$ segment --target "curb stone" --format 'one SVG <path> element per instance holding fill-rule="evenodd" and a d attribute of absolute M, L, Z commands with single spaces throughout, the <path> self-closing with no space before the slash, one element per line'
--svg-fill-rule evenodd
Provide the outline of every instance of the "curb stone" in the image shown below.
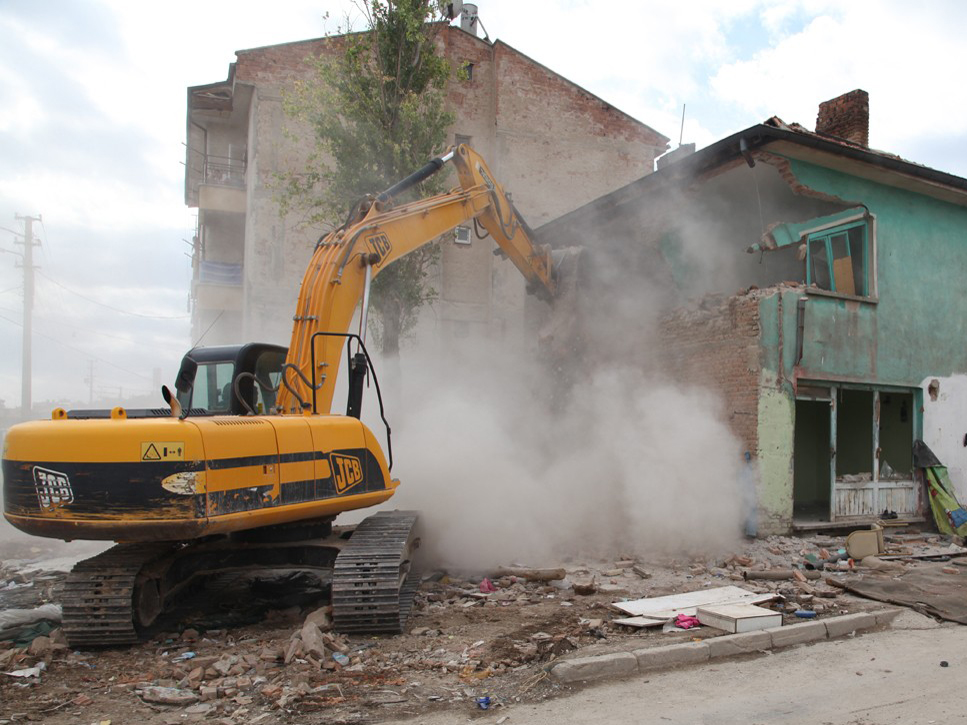
<path fill-rule="evenodd" d="M 738 634 L 721 636 L 702 641 L 677 644 L 561 660 L 551 665 L 548 670 L 558 681 L 566 683 L 586 682 L 683 665 L 698 664 L 714 659 L 750 653 L 850 635 L 863 630 L 890 624 L 903 609 L 891 609 L 868 613 L 859 613 Z"/>
<path fill-rule="evenodd" d="M 708 661 L 711 652 L 706 641 L 675 644 L 659 647 L 636 649 L 632 653 L 636 658 L 639 671 L 651 670 L 680 665 L 694 664 Z"/>

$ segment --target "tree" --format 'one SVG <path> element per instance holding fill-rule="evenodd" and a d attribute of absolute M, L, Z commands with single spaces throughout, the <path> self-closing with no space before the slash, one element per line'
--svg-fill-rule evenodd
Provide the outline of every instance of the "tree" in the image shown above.
<path fill-rule="evenodd" d="M 429 158 L 443 150 L 454 116 L 445 110 L 445 89 L 451 68 L 436 46 L 436 36 L 446 25 L 441 4 L 436 0 L 369 0 L 362 6 L 369 30 L 330 37 L 334 54 L 315 60 L 312 78 L 297 85 L 286 99 L 286 112 L 308 124 L 314 135 L 306 171 L 284 175 L 281 200 L 284 213 L 290 209 L 303 209 L 308 223 L 335 226 L 364 195 L 378 193 L 425 163 Z M 374 280 L 371 306 L 376 337 L 385 355 L 397 357 L 401 337 L 414 326 L 419 309 L 436 295 L 428 282 L 429 271 L 439 258 L 439 246 L 434 243 L 391 264 Z M 440 174 L 422 183 L 416 195 L 436 194 L 444 188 L 445 179 Z"/>

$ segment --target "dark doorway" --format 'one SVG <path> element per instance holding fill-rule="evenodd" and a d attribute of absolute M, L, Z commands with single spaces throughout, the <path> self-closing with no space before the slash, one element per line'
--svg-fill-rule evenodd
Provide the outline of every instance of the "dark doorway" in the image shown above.
<path fill-rule="evenodd" d="M 822 400 L 797 400 L 795 409 L 793 514 L 795 519 L 829 521 L 831 480 L 830 471 L 830 402 Z"/>

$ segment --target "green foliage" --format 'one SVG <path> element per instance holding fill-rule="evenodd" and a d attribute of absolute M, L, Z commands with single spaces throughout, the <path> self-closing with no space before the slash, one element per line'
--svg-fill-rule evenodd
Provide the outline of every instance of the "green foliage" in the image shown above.
<path fill-rule="evenodd" d="M 454 116 L 445 109 L 445 92 L 451 69 L 436 47 L 436 35 L 444 26 L 440 5 L 434 0 L 370 0 L 363 6 L 369 30 L 328 38 L 334 53 L 315 60 L 313 78 L 300 84 L 285 99 L 286 112 L 312 128 L 313 144 L 305 172 L 280 177 L 282 212 L 300 210 L 308 224 L 336 226 L 363 196 L 381 192 L 443 150 Z M 435 296 L 428 284 L 429 271 L 439 258 L 439 248 L 434 243 L 397 261 L 374 279 L 372 306 L 375 316 L 377 338 L 385 353 L 396 354 L 400 338 L 415 324 L 418 309 Z M 446 187 L 443 174 L 428 179 L 414 194 L 421 196 L 440 192 Z"/>

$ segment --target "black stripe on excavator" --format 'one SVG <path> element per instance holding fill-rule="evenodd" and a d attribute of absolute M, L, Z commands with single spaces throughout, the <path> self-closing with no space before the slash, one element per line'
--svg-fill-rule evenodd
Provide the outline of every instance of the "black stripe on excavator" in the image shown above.
<path fill-rule="evenodd" d="M 162 488 L 161 481 L 172 474 L 202 470 L 202 463 L 189 461 L 142 463 L 81 463 L 50 461 L 26 462 L 3 460 L 4 509 L 12 515 L 34 516 L 59 510 L 93 518 L 105 518 L 105 512 L 110 512 L 110 517 L 127 516 L 155 519 L 192 518 L 205 515 L 204 495 L 176 493 Z"/>
<path fill-rule="evenodd" d="M 382 476 L 382 470 L 372 452 L 367 449 L 345 449 L 331 452 L 337 456 L 356 458 L 360 463 L 358 480 L 346 479 L 347 472 L 339 468 L 330 458 L 330 454 L 321 453 L 309 454 L 313 458 L 330 460 L 331 475 L 325 478 L 281 482 L 279 495 L 273 499 L 271 493 L 273 486 L 268 485 L 208 492 L 209 515 L 214 516 L 223 514 L 269 508 L 285 505 L 333 499 L 343 496 L 385 490 L 387 482 Z M 244 463 L 240 466 L 260 464 Z"/>
<path fill-rule="evenodd" d="M 211 459 L 206 461 L 206 465 L 209 470 L 223 470 L 233 468 L 239 468 L 251 466 L 260 466 L 311 461 L 318 460 L 328 460 L 330 453 L 320 451 L 306 451 L 274 455 L 248 456 L 229 458 Z M 344 451 L 333 451 L 338 454 Z"/>

